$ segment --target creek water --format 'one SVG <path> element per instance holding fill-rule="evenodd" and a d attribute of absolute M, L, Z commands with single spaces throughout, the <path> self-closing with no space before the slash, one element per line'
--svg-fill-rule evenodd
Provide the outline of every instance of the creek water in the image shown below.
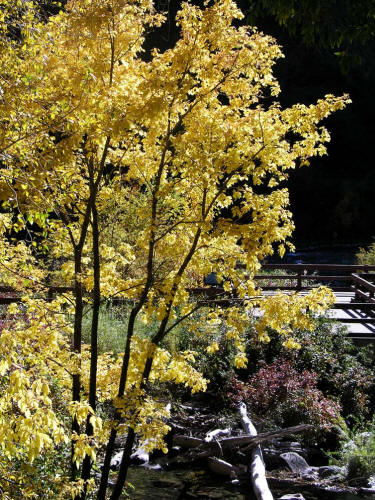
<path fill-rule="evenodd" d="M 129 495 L 131 500 L 162 500 L 205 499 L 252 500 L 254 496 L 247 496 L 236 487 L 227 482 L 223 482 L 220 478 L 215 478 L 204 471 L 195 469 L 187 470 L 169 471 L 151 470 L 141 467 L 132 467 L 129 472 L 128 480 L 134 488 L 129 490 Z"/>
<path fill-rule="evenodd" d="M 225 500 L 256 500 L 249 486 L 248 488 L 233 485 L 228 481 L 219 477 L 215 477 L 202 470 L 192 469 L 190 470 L 166 471 L 147 469 L 143 467 L 132 467 L 129 472 L 128 477 L 128 481 L 132 486 L 128 490 L 128 496 L 121 498 L 135 500 L 208 500 L 212 499 Z M 369 497 L 360 496 L 349 493 L 334 494 L 327 491 L 317 494 L 302 489 L 298 490 L 306 500 L 360 500 L 369 499 Z M 285 494 L 297 492 L 293 488 L 280 490 L 271 489 L 275 499 L 280 497 Z"/>

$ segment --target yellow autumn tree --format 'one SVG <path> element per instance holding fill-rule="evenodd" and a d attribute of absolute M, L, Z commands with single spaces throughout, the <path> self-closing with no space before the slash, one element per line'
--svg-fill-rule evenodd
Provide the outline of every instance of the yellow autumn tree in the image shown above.
<path fill-rule="evenodd" d="M 236 367 L 246 366 L 244 335 L 249 324 L 249 310 L 257 305 L 264 313 L 257 325 L 259 339 L 267 341 L 266 327 L 270 326 L 284 336 L 285 347 L 297 347 L 292 337 L 293 328 L 313 326 L 305 310 L 318 311 L 328 305 L 332 296 L 323 288 L 305 296 L 262 297 L 252 277 L 277 245 L 281 255 L 293 229 L 286 188 L 280 187 L 291 169 L 324 152 L 330 134 L 318 124 L 329 114 L 344 107 L 349 98 L 328 95 L 313 105 L 282 109 L 276 99 L 280 90 L 271 68 L 282 53 L 276 41 L 252 28 L 238 25 L 243 16 L 231 0 L 218 0 L 202 9 L 185 2 L 177 17 L 181 36 L 172 49 L 143 54 L 145 34 L 163 21 L 148 0 L 69 0 L 64 11 L 44 22 L 38 22 L 33 3 L 21 3 L 21 36 L 13 41 L 8 32 L 11 2 L 5 2 L 1 33 L 2 89 L 0 108 L 0 198 L 4 200 L 1 227 L 2 282 L 22 290 L 22 303 L 10 307 L 6 327 L 1 331 L 0 465 L 4 478 L 14 463 L 34 462 L 40 456 L 70 452 L 71 470 L 54 475 L 52 471 L 43 498 L 85 498 L 89 490 L 98 499 L 106 499 L 110 462 L 117 434 L 126 434 L 126 442 L 117 482 L 109 497 L 118 500 L 124 487 L 131 451 L 136 437 L 150 449 L 164 448 L 166 408 L 150 391 L 153 381 L 183 383 L 194 391 L 204 390 L 207 382 L 194 367 L 194 352 L 168 352 L 162 344 L 184 320 L 193 335 L 206 334 L 208 352 L 215 352 L 222 334 L 234 346 Z M 132 302 L 130 314 L 123 326 L 124 352 L 119 358 L 109 353 L 97 354 L 98 322 L 101 301 L 116 298 Z M 191 298 L 188 290 L 214 269 L 228 294 L 234 289 L 243 303 L 222 309 Z M 31 488 L 27 468 L 18 467 L 10 482 L 0 480 L 1 489 L 9 496 L 39 497 L 36 483 Z M 92 308 L 91 345 L 82 343 L 82 323 L 86 303 Z M 48 302 L 44 297 L 47 285 L 66 285 L 74 290 Z M 100 483 L 96 485 L 90 471 L 98 450 L 105 452 Z M 208 323 L 200 326 L 191 321 L 194 311 L 205 306 Z M 145 338 L 136 331 L 137 319 L 153 327 Z M 12 428 L 12 436 L 7 435 L 6 422 Z M 103 406 L 113 409 L 103 417 Z M 18 230 L 16 241 L 9 238 Z"/>

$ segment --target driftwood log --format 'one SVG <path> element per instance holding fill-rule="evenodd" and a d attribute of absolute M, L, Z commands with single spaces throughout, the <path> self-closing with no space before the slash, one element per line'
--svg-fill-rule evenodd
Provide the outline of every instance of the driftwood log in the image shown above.
<path fill-rule="evenodd" d="M 250 468 L 251 472 L 251 478 L 254 492 L 258 500 L 273 500 L 273 496 L 268 485 L 265 472 L 265 467 L 260 446 L 259 443 L 253 450 L 251 456 Z M 248 418 L 246 407 L 244 403 L 241 403 L 239 408 L 242 426 L 247 435 L 256 436 L 257 432 L 249 417 Z"/>
<path fill-rule="evenodd" d="M 223 460 L 219 459 L 215 457 L 208 457 L 208 467 L 212 472 L 216 474 L 230 477 L 231 479 L 235 479 L 241 471 L 239 468 Z"/>
<path fill-rule="evenodd" d="M 253 435 L 246 431 L 246 435 L 223 438 L 219 438 L 209 442 L 204 439 L 183 435 L 175 435 L 173 438 L 173 445 L 185 448 L 196 448 L 198 452 L 207 452 L 213 454 L 221 454 L 223 450 L 232 449 L 236 447 L 240 448 L 245 451 L 255 447 L 260 444 L 267 442 L 280 437 L 298 433 L 301 432 L 312 429 L 313 426 L 305 424 L 289 427 L 284 429 Z"/>
<path fill-rule="evenodd" d="M 173 436 L 173 446 L 179 446 L 183 448 L 195 448 L 199 447 L 204 443 L 203 439 L 185 435 L 177 435 Z"/>

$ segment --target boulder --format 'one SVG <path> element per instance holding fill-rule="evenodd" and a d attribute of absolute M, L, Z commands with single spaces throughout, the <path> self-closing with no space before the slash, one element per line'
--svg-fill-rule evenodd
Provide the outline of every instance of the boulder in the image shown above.
<path fill-rule="evenodd" d="M 339 476 L 345 477 L 346 475 L 346 469 L 347 468 L 334 465 L 330 465 L 328 466 L 324 466 L 318 467 L 318 473 L 320 478 L 325 479 L 330 478 L 334 476 L 336 477 Z"/>
<path fill-rule="evenodd" d="M 301 446 L 301 444 L 297 442 L 285 441 L 274 440 L 269 443 L 265 443 L 262 447 L 263 458 L 266 465 L 267 470 L 275 470 L 281 468 L 285 466 L 285 462 L 281 457 L 280 459 L 280 454 L 290 452 L 295 452 L 302 456 L 306 459 L 307 452 Z"/>
<path fill-rule="evenodd" d="M 284 461 L 290 470 L 295 473 L 302 474 L 309 474 L 312 472 L 312 468 L 308 464 L 302 456 L 295 452 L 289 452 L 280 454 L 280 458 Z"/>
<path fill-rule="evenodd" d="M 115 454 L 111 460 L 111 462 L 110 466 L 111 470 L 118 470 L 120 466 L 122 458 L 123 452 L 123 450 L 121 450 Z"/>

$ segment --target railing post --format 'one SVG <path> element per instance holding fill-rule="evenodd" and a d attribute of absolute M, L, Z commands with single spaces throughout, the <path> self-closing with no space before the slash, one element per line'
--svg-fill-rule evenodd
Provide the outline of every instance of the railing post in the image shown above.
<path fill-rule="evenodd" d="M 359 302 L 360 296 L 359 298 L 358 289 L 358 285 L 356 281 L 354 279 L 354 274 L 352 273 L 350 277 L 352 282 L 352 286 L 354 287 L 354 302 Z M 353 302 L 353 299 L 352 300 Z"/>
<path fill-rule="evenodd" d="M 300 269 L 298 269 L 297 278 L 297 290 L 302 290 L 302 270 Z"/>

